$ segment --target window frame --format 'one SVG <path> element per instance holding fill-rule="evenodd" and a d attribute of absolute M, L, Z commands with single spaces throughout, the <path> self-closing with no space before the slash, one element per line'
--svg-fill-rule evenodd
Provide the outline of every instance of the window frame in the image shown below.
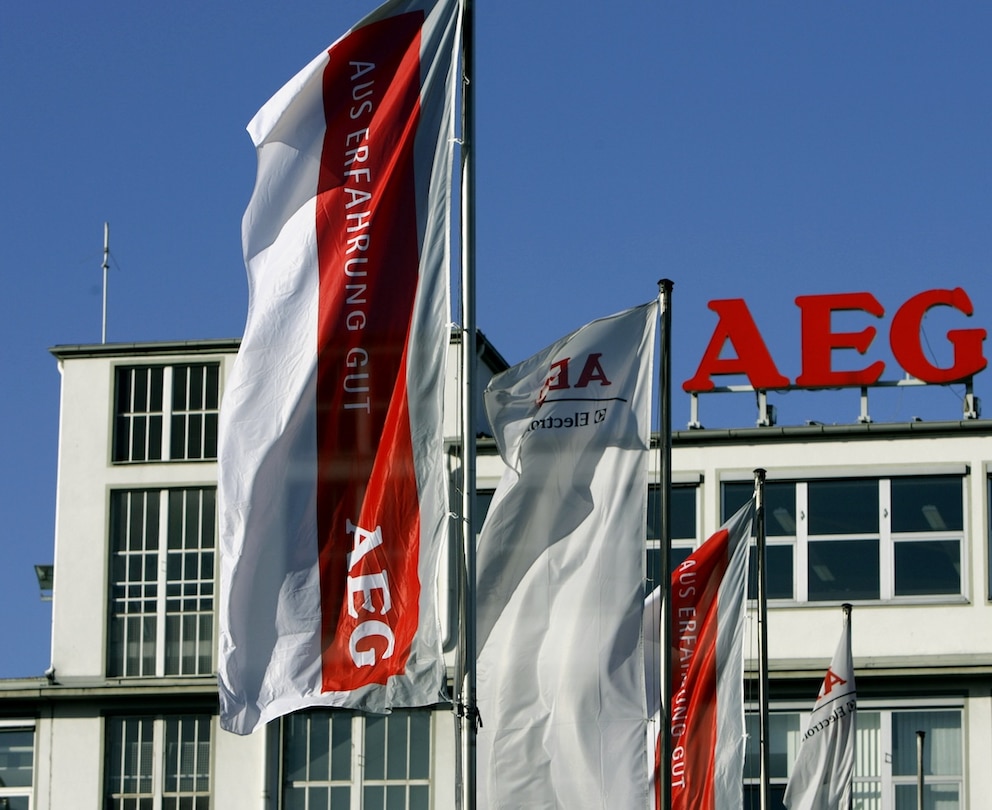
<path fill-rule="evenodd" d="M 0 800 L 19 799 L 27 799 L 26 810 L 30 810 L 34 805 L 34 792 L 36 785 L 37 749 L 36 721 L 29 718 L 15 718 L 13 719 L 0 719 L 0 733 L 30 732 L 31 738 L 31 752 L 30 783 L 26 785 L 4 785 L 0 779 Z"/>
<path fill-rule="evenodd" d="M 437 748 L 436 721 L 440 711 L 432 707 L 393 710 L 391 714 L 378 716 L 337 709 L 308 709 L 281 718 L 279 729 L 279 760 L 280 764 L 279 805 L 288 809 L 325 810 L 334 795 L 331 791 L 337 788 L 339 804 L 346 792 L 349 810 L 359 810 L 389 806 L 386 799 L 389 789 L 402 789 L 405 793 L 403 807 L 408 808 L 432 807 L 435 796 L 434 752 Z M 388 760 L 390 745 L 395 739 L 389 733 L 389 724 L 398 720 L 408 721 L 412 717 L 426 718 L 427 746 L 426 752 L 412 740 L 409 723 L 403 753 L 406 764 L 404 776 L 390 775 Z M 329 722 L 332 728 L 347 724 L 347 740 L 338 740 L 337 746 L 349 746 L 347 776 L 339 771 L 341 759 L 334 760 L 335 738 L 332 731 L 325 736 L 329 750 L 316 752 L 309 747 L 314 738 L 314 721 Z M 303 778 L 295 778 L 300 772 L 290 764 L 293 727 L 301 723 L 306 725 L 306 753 Z M 384 744 L 382 755 L 383 774 L 366 776 L 377 758 L 366 750 L 366 744 L 371 738 L 369 727 L 370 723 L 383 724 Z M 325 759 L 327 779 L 311 774 L 310 768 L 315 759 Z M 411 758 L 415 753 L 424 771 L 411 774 Z M 367 792 L 381 789 L 382 804 L 373 804 Z M 326 791 L 326 803 L 312 797 L 309 791 L 319 792 Z M 419 791 L 420 802 L 411 806 L 411 790 Z"/>
<path fill-rule="evenodd" d="M 214 806 L 213 787 L 214 716 L 208 713 L 178 713 L 110 714 L 104 717 L 104 739 L 103 786 L 104 806 L 111 810 L 137 806 L 135 802 L 151 800 L 153 810 L 176 810 L 180 807 L 190 807 L 196 810 L 209 810 Z M 124 773 L 129 754 L 123 750 L 128 725 L 138 724 L 138 745 L 142 748 L 147 746 L 150 757 L 147 770 L 141 767 L 140 759 L 145 755 L 144 751 L 129 758 L 140 762 L 134 774 Z M 180 773 L 183 763 L 187 761 L 183 748 L 189 741 L 176 744 L 170 735 L 173 730 L 192 723 L 194 773 L 188 774 Z M 143 784 L 144 789 L 126 791 L 121 789 L 125 780 Z M 198 781 L 204 778 L 207 783 L 184 787 L 178 783 L 183 779 Z M 180 800 L 193 798 L 193 805 Z M 205 732 L 205 741 L 200 733 Z"/>
<path fill-rule="evenodd" d="M 792 597 L 770 596 L 769 603 L 778 605 L 805 604 L 828 605 L 844 602 L 865 603 L 931 604 L 966 601 L 968 597 L 969 560 L 966 548 L 970 529 L 967 502 L 968 471 L 936 472 L 927 470 L 908 474 L 834 476 L 770 479 L 765 484 L 792 484 L 795 489 L 795 535 L 766 537 L 767 547 L 788 546 L 792 548 Z M 877 542 L 878 597 L 841 594 L 822 599 L 810 598 L 811 550 L 817 545 L 860 541 Z M 924 479 L 941 478 L 957 481 L 961 499 L 961 528 L 929 531 L 894 531 L 892 527 L 892 482 L 897 480 Z M 877 486 L 878 518 L 877 530 L 830 534 L 810 532 L 809 486 L 830 481 L 872 482 Z M 896 580 L 897 552 L 912 544 L 952 542 L 957 544 L 958 591 L 954 592 L 898 593 L 899 585 Z M 726 485 L 740 485 L 740 480 L 726 479 L 721 482 L 721 514 L 728 512 Z M 992 477 L 990 477 L 989 497 L 992 504 Z M 992 598 L 992 569 L 990 569 L 990 598 Z M 992 529 L 988 543 L 992 550 Z"/>
<path fill-rule="evenodd" d="M 215 671 L 217 571 L 217 522 L 216 485 L 144 489 L 117 489 L 109 491 L 109 516 L 106 672 L 110 678 L 210 676 Z M 135 502 L 142 503 L 142 515 L 134 518 Z M 176 532 L 175 521 L 182 523 Z"/>
<path fill-rule="evenodd" d="M 188 462 L 216 462 L 219 412 L 221 393 L 221 362 L 217 360 L 191 360 L 186 362 L 123 364 L 113 366 L 113 415 L 110 457 L 113 465 Z M 148 402 L 146 410 L 135 410 L 134 379 L 139 372 L 161 375 L 161 383 L 146 382 L 154 389 L 157 384 L 162 402 Z M 128 410 L 122 409 L 122 378 L 126 375 L 129 382 Z M 198 432 L 190 427 L 199 424 L 198 452 L 190 453 L 191 437 Z M 192 393 L 198 389 L 194 381 L 196 372 L 200 372 L 199 402 L 191 403 Z M 177 429 L 182 424 L 183 449 L 176 453 L 175 443 L 181 433 Z M 136 455 L 135 446 L 139 431 L 144 445 L 142 452 Z M 178 403 L 174 400 L 180 391 L 185 391 L 184 403 Z M 145 419 L 143 429 L 136 431 L 135 425 Z M 121 434 L 126 425 L 127 439 Z"/>
<path fill-rule="evenodd" d="M 682 483 L 674 482 L 672 486 L 673 494 L 671 506 L 675 508 L 675 492 L 684 492 L 692 491 L 693 503 L 691 524 L 692 522 L 693 535 L 672 536 L 672 555 L 669 561 L 669 574 L 700 545 L 700 528 L 702 524 L 700 483 L 696 481 Z M 659 508 L 657 501 L 660 491 L 660 485 L 652 482 L 648 487 L 647 508 L 648 512 L 645 530 L 646 546 L 645 574 L 646 578 L 646 589 L 648 593 L 660 584 L 655 582 L 652 573 L 660 567 L 661 537 L 652 537 L 653 510 Z M 672 519 L 673 526 L 678 522 Z"/>

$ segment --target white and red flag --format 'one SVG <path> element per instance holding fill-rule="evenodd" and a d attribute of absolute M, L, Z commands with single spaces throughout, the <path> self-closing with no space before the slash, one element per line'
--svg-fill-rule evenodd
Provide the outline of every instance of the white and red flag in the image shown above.
<path fill-rule="evenodd" d="M 850 605 L 845 605 L 842 635 L 821 686 L 797 754 L 784 797 L 784 805 L 792 810 L 846 810 L 850 809 L 855 755 L 857 704 L 851 641 Z"/>
<path fill-rule="evenodd" d="M 478 808 L 644 808 L 647 802 L 646 713 L 641 633 L 653 345 L 658 315 L 657 301 L 588 324 L 531 358 L 493 378 L 485 394 L 486 407 L 505 469 L 480 536 L 477 561 L 478 706 L 482 723 L 478 738 Z"/>
<path fill-rule="evenodd" d="M 434 585 L 447 512 L 441 417 L 447 334 L 454 84 L 459 22 L 458 0 L 391 0 L 366 17 L 293 78 L 256 115 L 247 128 L 258 151 L 258 179 L 243 220 L 243 246 L 249 281 L 248 316 L 240 351 L 227 384 L 221 414 L 219 469 L 221 587 L 219 673 L 221 725 L 242 735 L 281 715 L 314 704 L 387 712 L 389 708 L 436 702 L 445 682 Z"/>
<path fill-rule="evenodd" d="M 739 810 L 743 801 L 743 773 L 745 733 L 743 696 L 744 624 L 749 548 L 755 509 L 753 498 L 692 554 L 676 568 L 671 577 L 671 624 L 672 686 L 671 713 L 672 758 L 669 767 L 672 810 Z"/>

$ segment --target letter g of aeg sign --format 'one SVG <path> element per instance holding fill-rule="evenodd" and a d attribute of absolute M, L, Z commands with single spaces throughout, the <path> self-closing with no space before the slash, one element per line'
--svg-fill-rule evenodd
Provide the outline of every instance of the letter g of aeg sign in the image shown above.
<path fill-rule="evenodd" d="M 868 386 L 878 382 L 884 369 L 884 361 L 878 360 L 860 369 L 840 370 L 832 368 L 832 352 L 836 349 L 853 349 L 860 355 L 866 354 L 878 331 L 871 324 L 856 332 L 834 332 L 830 326 L 833 312 L 863 312 L 875 318 L 884 317 L 884 309 L 872 293 L 859 292 L 796 297 L 795 301 L 801 312 L 801 346 L 802 368 L 793 385 L 778 369 L 743 299 L 713 300 L 707 306 L 718 314 L 719 320 L 694 376 L 682 384 L 685 391 L 695 393 L 714 390 L 713 375 L 744 374 L 754 389 L 769 390 L 797 387 L 809 389 Z M 967 380 L 988 366 L 982 349 L 987 331 L 980 328 L 948 330 L 946 336 L 953 348 L 953 358 L 949 367 L 935 366 L 926 356 L 920 339 L 923 318 L 933 307 L 948 306 L 969 317 L 974 311 L 971 300 L 962 288 L 929 290 L 913 296 L 898 309 L 892 320 L 889 339 L 893 355 L 905 372 L 926 383 L 945 384 Z M 722 350 L 729 341 L 736 353 L 735 357 L 721 357 Z"/>

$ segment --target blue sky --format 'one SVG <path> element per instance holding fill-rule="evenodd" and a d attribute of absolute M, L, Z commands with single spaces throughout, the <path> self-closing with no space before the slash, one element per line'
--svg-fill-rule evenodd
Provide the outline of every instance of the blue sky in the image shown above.
<path fill-rule="evenodd" d="M 992 328 L 989 264 L 992 256 L 992 6 L 978 3 L 721 2 L 477 0 L 478 321 L 481 328 L 511 363 L 523 359 L 582 323 L 650 299 L 661 276 L 673 279 L 674 427 L 689 421 L 689 398 L 677 387 L 698 365 L 716 321 L 707 300 L 744 297 L 783 375 L 800 374 L 798 295 L 871 291 L 887 310 L 867 358 L 839 357 L 837 366 L 855 368 L 882 358 L 887 381 L 901 377 L 885 339 L 892 314 L 909 296 L 936 287 L 964 287 L 976 307 L 972 319 L 935 314 L 923 325 L 936 361 L 947 363 L 946 328 Z M 244 324 L 247 293 L 240 244 L 240 220 L 254 181 L 255 156 L 244 125 L 275 90 L 376 4 L 367 0 L 138 3 L 108 0 L 85 4 L 40 0 L 0 10 L 0 241 L 5 267 L 0 319 L 3 373 L 0 509 L 0 677 L 38 675 L 48 666 L 50 606 L 40 602 L 32 565 L 52 561 L 60 379 L 49 346 L 100 342 L 103 222 L 110 222 L 111 250 L 107 338 L 113 342 L 236 337 Z M 875 421 L 959 418 L 962 390 L 957 388 L 889 389 L 871 398 Z M 781 424 L 854 421 L 860 409 L 856 391 L 773 395 Z M 701 421 L 708 426 L 752 426 L 756 413 L 748 394 L 704 396 Z M 988 370 L 976 378 L 975 391 L 992 405 Z"/>

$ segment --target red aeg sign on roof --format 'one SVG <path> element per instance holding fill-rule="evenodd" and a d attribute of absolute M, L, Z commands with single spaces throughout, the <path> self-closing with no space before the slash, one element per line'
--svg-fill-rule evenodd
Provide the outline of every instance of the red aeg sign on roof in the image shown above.
<path fill-rule="evenodd" d="M 720 316 L 695 375 L 683 383 L 683 390 L 692 393 L 714 390 L 713 375 L 745 375 L 754 389 L 864 387 L 878 383 L 886 364 L 879 359 L 859 369 L 839 370 L 832 367 L 832 351 L 839 349 L 853 349 L 861 355 L 867 353 L 879 330 L 871 324 L 857 332 L 834 332 L 830 323 L 834 312 L 862 312 L 877 319 L 885 316 L 884 308 L 870 292 L 798 296 L 795 300 L 801 311 L 801 372 L 793 382 L 780 373 L 743 299 L 712 300 L 707 305 Z M 943 384 L 965 381 L 988 365 L 982 350 L 987 331 L 979 328 L 948 330 L 946 337 L 953 347 L 953 361 L 949 367 L 937 367 L 927 359 L 921 341 L 921 324 L 928 311 L 939 306 L 951 307 L 966 316 L 974 314 L 971 300 L 962 288 L 928 290 L 912 297 L 895 312 L 889 331 L 889 341 L 894 357 L 905 372 L 926 383 Z M 730 357 L 720 357 L 728 341 L 736 354 Z"/>

